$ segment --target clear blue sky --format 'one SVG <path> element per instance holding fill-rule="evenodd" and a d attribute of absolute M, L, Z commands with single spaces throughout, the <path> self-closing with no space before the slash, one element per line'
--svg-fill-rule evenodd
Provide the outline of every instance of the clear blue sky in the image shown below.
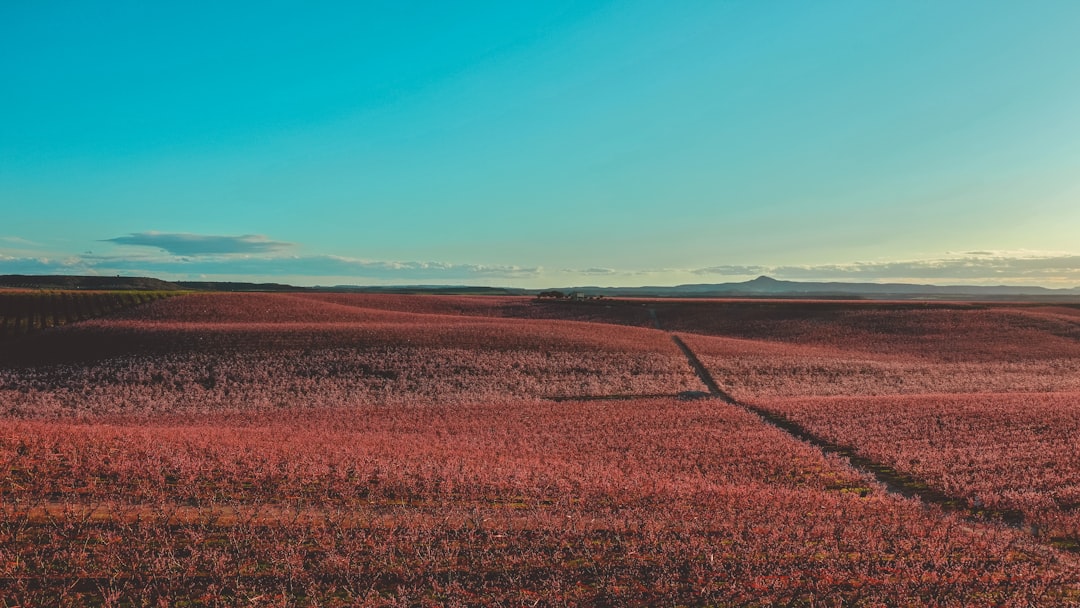
<path fill-rule="evenodd" d="M 0 7 L 0 273 L 144 274 L 169 278 L 284 280 L 302 284 L 456 283 L 532 286 L 668 284 L 741 280 L 765 273 L 782 278 L 1080 286 L 1080 1 L 743 1 L 578 3 L 547 2 L 313 3 L 4 2 Z"/>

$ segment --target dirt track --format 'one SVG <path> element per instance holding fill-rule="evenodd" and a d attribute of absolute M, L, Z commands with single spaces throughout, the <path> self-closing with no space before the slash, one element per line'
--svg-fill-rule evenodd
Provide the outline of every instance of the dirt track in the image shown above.
<path fill-rule="evenodd" d="M 686 357 L 688 362 L 707 389 L 709 396 L 718 399 L 756 415 L 764 422 L 788 434 L 796 439 L 810 444 L 826 453 L 835 455 L 843 459 L 857 470 L 870 475 L 891 493 L 906 498 L 915 498 L 921 501 L 961 515 L 970 521 L 1002 524 L 1028 532 L 1033 531 L 1020 511 L 971 507 L 965 499 L 946 494 L 911 476 L 906 475 L 892 468 L 858 454 L 857 448 L 833 443 L 814 433 L 805 427 L 788 418 L 752 404 L 740 401 L 721 388 L 691 348 L 675 333 L 667 332 Z M 654 309 L 648 309 L 656 329 L 665 332 Z M 1067 542 L 1058 547 L 1074 553 L 1080 553 L 1080 546 Z"/>

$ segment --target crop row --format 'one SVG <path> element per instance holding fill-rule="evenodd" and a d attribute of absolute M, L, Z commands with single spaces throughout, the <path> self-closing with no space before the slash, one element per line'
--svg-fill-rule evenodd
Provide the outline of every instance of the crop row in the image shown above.
<path fill-rule="evenodd" d="M 702 388 L 678 353 L 545 350 L 533 349 L 485 350 L 424 345 L 321 346 L 313 339 L 310 348 L 236 349 L 210 347 L 157 355 L 129 355 L 94 361 L 0 369 L 0 402 L 6 415 L 22 417 L 80 417 L 110 415 L 156 416 L 164 413 L 328 407 L 342 408 L 370 404 L 415 403 L 419 398 L 434 404 L 482 398 L 673 394 Z"/>
<path fill-rule="evenodd" d="M 1053 605 L 1076 597 L 1077 567 L 1064 556 L 1042 549 L 1015 532 L 965 522 L 885 493 L 870 480 L 745 413 L 714 401 L 544 402 L 482 400 L 473 403 L 378 406 L 200 415 L 165 414 L 154 424 L 0 419 L 0 467 L 6 472 L 0 517 L 0 596 L 21 605 L 183 601 L 199 603 L 412 605 L 453 601 L 461 603 L 648 605 L 661 601 L 682 604 L 805 604 L 829 597 L 827 605 L 881 604 L 942 606 Z"/>
<path fill-rule="evenodd" d="M 738 398 L 775 397 L 964 393 L 987 392 L 999 393 L 1080 391 L 1080 358 L 1072 357 L 967 361 L 938 361 L 909 357 L 884 356 L 849 352 L 838 349 L 803 347 L 746 340 L 736 340 L 682 333 L 682 338 L 692 347 L 717 381 Z"/>
<path fill-rule="evenodd" d="M 652 305 L 666 330 L 790 345 L 795 348 L 815 347 L 832 349 L 862 358 L 873 357 L 913 358 L 931 362 L 967 362 L 1028 361 L 1080 357 L 1080 319 L 1075 308 L 1049 306 L 1040 308 L 982 304 L 771 301 L 660 301 Z"/>
<path fill-rule="evenodd" d="M 968 395 L 932 395 L 877 397 L 800 398 L 759 400 L 754 403 L 787 417 L 831 441 L 856 448 L 859 453 L 927 483 L 949 495 L 965 499 L 972 508 L 1019 513 L 1039 537 L 1075 548 L 1080 540 L 1080 455 L 1075 442 L 1080 433 L 1080 393 L 1052 393 L 1048 394 Z"/>
<path fill-rule="evenodd" d="M 461 323 L 496 319 L 528 317 L 532 299 L 520 297 L 410 296 L 327 293 L 201 293 L 119 317 L 149 321 L 183 323 L 223 322 L 294 323 L 391 322 L 422 324 L 448 322 Z"/>
<path fill-rule="evenodd" d="M 167 292 L 143 291 L 108 291 L 94 292 L 72 291 L 0 291 L 0 338 L 18 335 L 104 315 L 122 309 L 158 300 L 171 294 Z"/>
<path fill-rule="evenodd" d="M 20 340 L 0 360 L 0 606 L 169 603 L 279 605 L 572 604 L 1061 606 L 1080 599 L 1076 559 L 1014 530 L 970 522 L 894 496 L 841 462 L 718 400 L 549 401 L 537 397 L 677 393 L 702 388 L 668 335 L 642 327 L 656 309 L 663 325 L 697 333 L 683 337 L 739 398 L 812 394 L 1003 390 L 1012 382 L 1048 392 L 1074 386 L 1076 317 L 1056 309 L 1002 310 L 959 305 L 812 303 L 808 307 L 734 302 L 643 302 L 536 305 L 522 298 L 437 298 L 332 294 L 201 294 L 161 301 Z M 836 441 L 988 509 L 1022 511 L 1041 537 L 1071 542 L 1078 462 L 1068 450 L 1079 427 L 1071 395 L 763 399 L 761 403 Z M 951 343 L 938 331 L 989 343 Z"/>

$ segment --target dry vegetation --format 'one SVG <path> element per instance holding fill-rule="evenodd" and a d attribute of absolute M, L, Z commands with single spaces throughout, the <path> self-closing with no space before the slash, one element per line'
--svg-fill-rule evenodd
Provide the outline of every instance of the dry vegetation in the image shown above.
<path fill-rule="evenodd" d="M 965 499 L 972 507 L 1018 513 L 1036 536 L 1065 547 L 1080 547 L 1080 451 L 1075 440 L 1080 436 L 1080 393 L 1016 393 L 1005 395 L 925 395 L 883 398 L 824 398 L 763 400 L 762 405 L 797 422 L 835 442 L 856 447 L 870 458 L 925 481 L 951 495 Z"/>
<path fill-rule="evenodd" d="M 1068 544 L 1076 539 L 1080 465 L 1073 448 L 1078 423 L 1078 316 L 1071 307 L 642 301 L 534 303 L 525 298 L 392 296 L 341 294 L 202 294 L 175 298 L 6 342 L 0 357 L 0 606 L 71 605 L 795 605 L 1017 606 L 1070 604 L 1080 598 L 1080 570 Z M 889 493 L 869 476 L 722 400 L 679 398 L 704 388 L 667 332 L 653 329 L 654 314 L 665 330 L 677 330 L 726 390 L 970 504 L 1023 513 L 1026 528 L 974 519 Z"/>

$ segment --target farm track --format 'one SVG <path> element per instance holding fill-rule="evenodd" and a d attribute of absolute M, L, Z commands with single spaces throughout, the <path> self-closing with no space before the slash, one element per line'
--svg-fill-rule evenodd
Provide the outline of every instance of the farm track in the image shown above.
<path fill-rule="evenodd" d="M 906 498 L 915 498 L 926 504 L 936 505 L 945 511 L 958 514 L 970 521 L 979 522 L 1002 523 L 1012 528 L 1031 533 L 1038 540 L 1045 543 L 1047 539 L 1038 538 L 1021 511 L 971 507 L 965 499 L 949 495 L 934 488 L 920 480 L 859 454 L 857 448 L 832 442 L 818 435 L 802 425 L 782 415 L 737 399 L 722 389 L 690 347 L 675 333 L 668 331 L 669 335 L 685 356 L 689 364 L 709 391 L 709 396 L 718 399 L 755 415 L 767 424 L 819 449 L 824 453 L 836 455 L 844 460 L 857 470 L 870 475 L 885 487 L 888 492 Z M 1080 544 L 1069 538 L 1052 538 L 1049 543 L 1059 549 L 1075 554 L 1080 554 Z M 654 309 L 648 309 L 656 329 L 664 331 Z"/>
<path fill-rule="evenodd" d="M 671 334 L 671 338 L 683 353 L 688 362 L 707 389 L 710 395 L 721 399 L 734 405 L 740 405 L 733 396 L 720 388 L 718 384 L 704 365 L 696 355 L 684 341 L 675 334 Z"/>

